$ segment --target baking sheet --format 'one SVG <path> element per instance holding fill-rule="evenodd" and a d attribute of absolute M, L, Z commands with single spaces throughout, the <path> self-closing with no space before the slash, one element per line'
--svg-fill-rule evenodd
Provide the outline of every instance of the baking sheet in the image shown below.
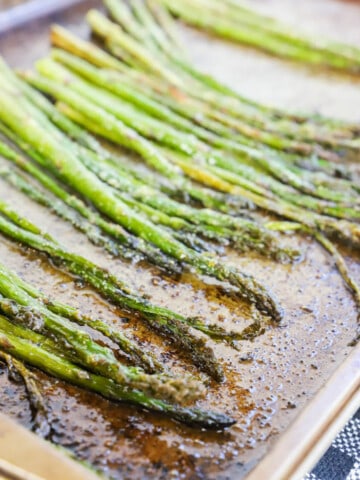
<path fill-rule="evenodd" d="M 18 29 L 24 25 L 29 24 L 34 20 L 36 20 L 66 9 L 82 2 L 82 0 L 59 0 L 55 1 L 41 0 L 2 0 L 0 3 L 0 35 L 8 32 L 14 29 Z"/>
<path fill-rule="evenodd" d="M 229 260 L 268 285 L 284 306 L 286 315 L 281 328 L 268 327 L 266 333 L 252 342 L 243 342 L 240 353 L 216 344 L 215 349 L 226 365 L 227 381 L 225 385 L 209 384 L 209 395 L 200 405 L 225 411 L 238 419 L 238 424 L 226 432 L 199 432 L 130 406 L 116 405 L 99 397 L 52 380 L 41 373 L 37 374 L 42 390 L 46 395 L 53 428 L 51 440 L 75 452 L 79 458 L 90 461 L 100 470 L 116 478 L 217 478 L 242 478 L 269 449 L 352 351 L 348 344 L 353 337 L 356 326 L 356 314 L 353 301 L 329 256 L 307 238 L 294 236 L 284 239 L 287 244 L 300 245 L 306 255 L 302 263 L 294 266 L 281 266 L 254 256 L 240 257 L 229 251 Z M 184 27 L 182 34 L 191 56 L 198 65 L 252 97 L 275 105 L 319 111 L 355 121 L 360 121 L 360 87 L 356 81 L 312 72 L 209 37 Z M 188 275 L 180 279 L 165 278 L 156 269 L 143 265 L 133 265 L 107 257 L 69 226 L 33 204 L 0 181 L 0 195 L 70 248 L 95 260 L 141 291 L 151 295 L 154 301 L 185 314 L 198 314 L 211 321 L 218 320 L 228 327 L 241 328 L 249 324 L 249 312 L 246 304 L 229 299 L 207 280 L 201 282 Z M 107 307 L 90 289 L 74 289 L 73 279 L 53 270 L 45 260 L 28 252 L 21 252 L 10 243 L 0 241 L 0 255 L 3 262 L 47 292 L 136 334 L 147 348 L 154 342 L 167 362 L 180 373 L 192 369 L 173 347 L 163 347 L 163 342 L 148 332 L 136 319 L 124 320 L 122 312 Z M 313 12 L 314 2 L 307 0 L 299 3 L 288 0 L 259 0 L 257 4 L 295 22 L 299 18 L 311 28 L 349 39 L 360 44 L 360 7 L 331 0 L 320 0 L 315 4 L 319 21 L 314 23 Z M 13 66 L 26 67 L 48 50 L 48 21 L 40 21 L 0 39 L 0 51 Z M 21 385 L 9 384 L 3 373 L 0 377 L 0 409 L 26 426 L 31 427 L 31 414 Z M 100 3 L 93 1 L 51 18 L 84 35 L 88 34 L 82 18 L 88 8 Z M 359 253 L 347 251 L 346 256 L 355 277 L 360 280 Z"/>

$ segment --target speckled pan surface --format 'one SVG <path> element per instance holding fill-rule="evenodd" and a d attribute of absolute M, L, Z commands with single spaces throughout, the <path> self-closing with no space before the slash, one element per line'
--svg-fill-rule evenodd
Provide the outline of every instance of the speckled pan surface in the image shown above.
<path fill-rule="evenodd" d="M 265 334 L 251 342 L 242 342 L 239 353 L 220 345 L 213 346 L 226 367 L 227 382 L 219 386 L 210 382 L 208 396 L 200 405 L 224 411 L 234 416 L 239 423 L 226 432 L 200 432 L 128 406 L 115 404 L 37 373 L 42 390 L 46 396 L 53 428 L 51 441 L 73 450 L 79 458 L 89 461 L 106 474 L 117 479 L 175 478 L 210 479 L 241 478 L 255 465 L 351 351 L 350 343 L 356 327 L 356 314 L 353 301 L 331 259 L 320 247 L 305 237 L 284 237 L 286 243 L 300 246 L 304 252 L 304 261 L 292 266 L 283 266 L 252 256 L 237 256 L 229 251 L 229 260 L 268 285 L 284 307 L 285 317 L 281 328 L 267 327 Z M 360 122 L 360 82 L 308 70 L 184 29 L 184 41 L 197 64 L 255 99 L 285 107 L 315 110 Z M 185 314 L 198 315 L 239 329 L 250 323 L 248 307 L 225 296 L 216 285 L 194 279 L 190 274 L 178 279 L 168 278 L 146 265 L 133 265 L 107 257 L 70 227 L 17 193 L 0 181 L 0 196 L 75 251 L 85 255 L 107 268 L 158 303 Z M 108 307 L 89 289 L 74 284 L 74 280 L 53 269 L 45 259 L 21 250 L 0 237 L 0 260 L 50 294 L 73 304 L 135 334 L 148 347 L 153 344 L 166 363 L 180 373 L 193 369 L 172 347 L 165 347 L 161 338 L 153 336 L 136 318 L 125 319 L 121 311 Z M 348 40 L 360 45 L 360 6 L 354 3 L 326 0 L 296 2 L 292 0 L 256 0 L 260 8 L 271 11 L 297 25 L 307 25 L 309 30 Z M 0 51 L 14 66 L 27 66 L 48 50 L 48 19 L 1 38 Z M 31 415 L 22 386 L 8 382 L 5 374 L 0 374 L 0 410 L 31 428 Z M 86 36 L 83 15 L 89 7 L 100 3 L 93 1 L 53 18 Z M 344 251 L 353 275 L 360 281 L 359 252 Z"/>

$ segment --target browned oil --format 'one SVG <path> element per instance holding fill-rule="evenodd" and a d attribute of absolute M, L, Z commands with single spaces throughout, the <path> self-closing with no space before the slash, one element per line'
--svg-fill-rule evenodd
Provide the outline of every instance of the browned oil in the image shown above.
<path fill-rule="evenodd" d="M 300 247 L 304 253 L 304 261 L 295 265 L 280 265 L 253 255 L 240 256 L 228 251 L 227 259 L 268 286 L 284 308 L 285 318 L 280 326 L 267 325 L 265 334 L 251 341 L 242 341 L 238 352 L 224 345 L 212 343 L 226 370 L 226 380 L 221 386 L 201 376 L 208 384 L 208 394 L 198 405 L 225 412 L 237 419 L 237 424 L 225 432 L 199 431 L 129 405 L 118 404 L 36 372 L 39 384 L 46 400 L 52 428 L 50 440 L 74 452 L 78 458 L 85 460 L 110 477 L 117 479 L 210 479 L 241 478 L 263 455 L 352 350 L 349 346 L 357 326 L 355 304 L 331 258 L 321 247 L 306 237 L 284 236 L 284 244 Z M 198 64 L 217 74 L 255 98 L 285 106 L 315 109 L 356 120 L 355 102 L 360 102 L 358 86 L 337 78 L 319 76 L 251 52 L 188 32 L 184 36 Z M 211 322 L 217 321 L 227 328 L 240 330 L 252 322 L 248 305 L 225 295 L 213 281 L 196 278 L 189 273 L 180 278 L 169 278 L 149 265 L 133 264 L 109 257 L 66 224 L 17 193 L 0 180 L 0 196 L 72 250 L 88 257 L 117 275 L 141 293 L 149 295 L 154 302 L 186 315 L 198 315 Z M 132 334 L 148 349 L 154 349 L 167 366 L 179 374 L 186 372 L 198 373 L 174 347 L 150 332 L 144 324 L 105 302 L 89 288 L 80 288 L 74 279 L 53 268 L 45 258 L 20 248 L 0 237 L 0 261 L 51 296 L 63 300 Z M 29 64 L 47 50 L 47 23 L 40 23 L 0 39 L 0 50 L 12 64 L 19 66 Z M 32 414 L 22 385 L 8 381 L 5 369 L 0 367 L 0 409 L 31 429 Z M 338 33 L 342 30 L 355 42 L 359 31 L 354 16 L 346 13 L 346 25 L 336 21 L 341 14 L 335 2 L 318 0 L 317 7 L 325 33 L 334 24 Z M 101 2 L 92 1 L 83 7 L 52 18 L 82 32 L 86 31 L 82 19 L 87 7 Z M 358 253 L 345 251 L 346 259 L 355 278 L 360 282 L 360 265 Z M 286 0 L 271 0 L 271 4 L 290 18 L 294 3 Z M 301 2 L 302 14 L 306 16 L 305 4 L 314 6 L 314 1 Z M 332 3 L 332 11 L 328 13 L 325 3 Z M 30 52 L 23 49 L 30 41 L 32 48 Z M 334 8 L 337 12 L 335 23 Z"/>

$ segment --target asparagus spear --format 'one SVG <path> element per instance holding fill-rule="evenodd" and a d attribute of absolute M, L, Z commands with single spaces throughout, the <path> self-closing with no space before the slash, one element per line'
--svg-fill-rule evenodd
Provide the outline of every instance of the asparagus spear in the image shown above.
<path fill-rule="evenodd" d="M 156 101 L 151 103 L 147 102 L 146 101 L 146 97 L 144 97 L 145 99 L 145 103 L 143 99 L 140 99 L 140 105 L 144 105 L 146 109 L 150 109 L 150 112 L 153 113 L 157 111 L 158 110 Z M 138 97 L 137 93 L 132 92 L 134 93 L 130 93 L 130 98 L 129 98 L 129 94 L 125 93 L 125 97 L 128 98 L 132 101 L 136 101 Z M 163 111 L 160 110 L 161 115 L 159 115 L 163 118 L 167 117 L 170 111 L 168 108 L 167 110 Z M 66 53 L 65 55 L 65 63 L 70 61 L 70 66 L 74 66 L 71 58 L 66 58 Z M 93 79 L 93 77 L 94 71 L 90 71 L 90 78 Z M 114 83 L 110 77 L 110 82 L 108 82 L 108 85 L 113 85 Z M 70 129 L 66 129 L 67 132 L 71 135 L 72 135 L 72 130 Z M 59 53 L 58 53 L 60 61 L 62 60 L 62 56 L 61 52 Z M 89 73 L 88 68 L 85 67 L 85 75 Z M 81 71 L 82 70 L 83 70 L 84 65 L 82 66 L 80 62 Z M 48 105 L 47 109 L 51 108 Z M 190 127 L 191 126 L 188 126 L 188 131 Z M 208 131 L 204 130 L 202 131 L 206 132 Z M 21 86 L 21 83 L 18 85 Z M 76 62 L 75 60 L 75 64 L 76 66 Z M 55 54 L 56 56 L 56 51 Z M 176 126 L 176 121 L 175 124 Z"/>
<path fill-rule="evenodd" d="M 102 147 L 97 141 L 83 130 L 82 130 L 72 122 L 68 122 L 66 117 L 56 110 L 53 105 L 26 84 L 23 82 L 19 82 L 13 74 L 11 80 L 15 80 L 16 84 L 29 99 L 38 107 L 62 130 L 71 137 L 73 137 L 88 149 L 96 153 L 101 157 L 105 158 L 109 156 L 109 152 Z M 219 209 L 221 211 L 227 212 L 234 208 L 242 208 L 244 201 L 238 198 L 236 200 L 228 196 L 223 198 L 219 195 L 202 188 L 196 187 L 183 181 L 181 187 L 186 189 L 184 191 L 197 200 L 199 200 L 206 206 Z M 157 179 L 151 178 L 151 182 L 155 184 L 161 189 L 165 188 L 166 192 L 177 194 L 178 193 L 168 182 L 164 188 Z M 132 171 L 131 172 L 127 166 L 122 168 L 121 174 L 137 176 L 138 172 Z M 247 206 L 249 209 L 249 203 L 247 202 Z M 135 99 L 136 95 L 131 97 Z M 7 74 L 11 73 L 7 70 Z M 8 137 L 9 135 L 6 131 Z"/>
<path fill-rule="evenodd" d="M 13 238 L 48 254 L 55 260 L 63 262 L 65 267 L 72 273 L 81 276 L 104 295 L 108 297 L 117 304 L 123 307 L 137 310 L 144 315 L 144 318 L 154 327 L 169 334 L 179 343 L 185 342 L 184 348 L 190 348 L 192 351 L 191 342 L 191 338 L 187 339 L 186 336 L 189 336 L 187 329 L 185 328 L 186 324 L 193 326 L 207 333 L 215 338 L 222 338 L 232 340 L 236 339 L 238 334 L 234 332 L 225 332 L 219 327 L 202 325 L 198 319 L 195 323 L 192 319 L 185 318 L 166 309 L 154 306 L 142 298 L 131 292 L 130 289 L 117 279 L 85 259 L 65 251 L 61 246 L 57 244 L 49 237 L 45 238 L 40 235 L 32 235 L 30 231 L 26 231 L 19 228 L 15 228 L 8 222 L 0 217 L 0 225 L 2 225 L 2 231 Z M 5 210 L 1 209 L 2 205 L 0 202 L 0 210 L 5 214 Z M 180 337 L 182 332 L 183 338 Z M 205 363 L 204 359 L 201 363 Z M 196 345 L 197 340 L 194 340 Z M 181 323 L 185 324 L 183 327 Z"/>
<path fill-rule="evenodd" d="M 150 77 L 141 75 L 141 73 L 129 69 L 120 61 L 110 55 L 95 45 L 85 41 L 79 38 L 59 25 L 53 25 L 51 31 L 51 40 L 52 44 L 90 62 L 94 65 L 119 72 L 119 71 L 129 73 L 132 77 L 137 79 L 141 78 L 143 83 L 144 82 L 148 81 Z M 156 91 L 156 86 L 160 83 L 158 82 L 152 84 Z M 261 106 L 261 110 L 269 111 L 265 107 Z M 302 122 L 306 120 L 301 117 Z M 285 117 L 285 112 L 281 114 Z M 337 122 L 335 126 L 339 126 Z M 326 121 L 330 121 L 327 118 Z"/>
<path fill-rule="evenodd" d="M 18 278 L 13 278 L 17 283 L 21 284 L 21 288 L 34 298 L 42 301 L 52 312 L 69 319 L 80 325 L 87 325 L 101 333 L 113 341 L 125 352 L 132 363 L 142 368 L 149 373 L 153 373 L 156 371 L 162 371 L 162 366 L 152 354 L 145 351 L 123 333 L 111 327 L 102 321 L 91 318 L 80 314 L 78 310 L 66 305 L 51 301 L 40 293 Z"/>
<path fill-rule="evenodd" d="M 165 95 L 159 95 L 154 90 L 139 83 L 113 71 L 97 69 L 87 62 L 62 50 L 54 49 L 52 53 L 52 58 L 69 68 L 89 81 L 105 89 L 130 102 L 159 119 L 169 122 L 174 126 L 186 132 L 195 134 L 202 140 L 221 148 L 234 149 L 233 142 L 235 133 L 233 128 L 237 129 L 242 122 L 225 120 L 229 125 L 229 129 L 217 122 L 209 119 L 203 115 L 199 115 L 202 105 L 198 104 L 190 108 L 185 106 L 183 101 L 178 102 Z M 286 155 L 286 159 L 312 170 L 319 169 L 337 176 L 348 176 L 349 172 L 343 168 L 312 156 L 311 161 L 304 161 L 295 156 L 292 160 Z M 251 136 L 255 135 L 256 141 L 260 141 L 259 132 L 247 125 L 246 130 Z M 241 136 L 240 142 L 250 146 L 256 146 L 255 142 Z M 270 135 L 270 142 L 274 141 L 276 146 L 281 146 L 282 142 Z M 303 146 L 308 149 L 308 144 Z"/>
<path fill-rule="evenodd" d="M 201 79 L 204 83 L 220 92 L 238 99 L 242 102 L 256 108 L 260 111 L 275 118 L 280 117 L 286 117 L 300 123 L 311 119 L 313 121 L 339 127 L 342 122 L 335 122 L 320 116 L 306 116 L 297 114 L 292 114 L 259 103 L 240 95 L 239 93 L 224 85 L 208 75 L 204 75 L 196 70 L 189 64 L 182 61 L 182 65 L 185 70 L 189 70 L 196 78 Z M 228 1 L 228 5 L 223 3 L 215 2 L 208 2 L 205 0 L 204 8 L 214 10 L 221 14 L 227 9 L 233 21 L 234 15 L 239 14 L 240 22 L 250 23 L 252 27 L 257 27 L 272 31 L 277 22 L 273 19 L 268 17 L 262 16 L 235 2 Z M 156 24 L 156 20 L 161 16 L 167 13 L 166 7 L 156 0 L 145 2 L 150 14 L 152 14 L 153 25 Z M 166 50 L 170 57 L 174 60 L 178 59 L 179 55 L 173 55 L 171 50 Z M 294 31 L 288 29 L 286 33 L 291 36 Z M 118 23 L 125 23 L 118 20 Z"/>
<path fill-rule="evenodd" d="M 62 218 L 68 221 L 76 228 L 86 234 L 90 241 L 96 245 L 103 247 L 109 254 L 116 256 L 121 256 L 130 259 L 134 256 L 134 251 L 127 250 L 120 245 L 118 245 L 110 238 L 103 235 L 100 230 L 80 217 L 76 212 L 69 208 L 63 203 L 53 197 L 44 195 L 42 191 L 37 189 L 28 179 L 18 174 L 14 169 L 4 168 L 0 167 L 0 176 L 7 182 L 39 204 L 48 208 Z"/>
<path fill-rule="evenodd" d="M 144 29 L 139 29 L 136 20 L 133 15 L 128 5 L 122 2 L 118 2 L 113 0 L 104 0 L 104 4 L 111 12 L 115 20 L 120 18 L 125 22 L 127 31 L 138 40 L 146 42 L 145 41 L 149 40 L 148 32 Z"/>
<path fill-rule="evenodd" d="M 268 108 L 248 100 L 208 75 L 203 74 L 192 67 L 189 63 L 182 60 L 183 56 L 177 51 L 175 56 L 173 49 L 169 47 L 169 43 L 165 41 L 166 33 L 166 27 L 162 32 L 159 27 L 158 20 L 164 16 L 167 16 L 169 24 L 170 19 L 166 9 L 160 3 L 154 2 L 142 2 L 135 0 L 132 3 L 133 8 L 139 20 L 143 25 L 143 29 L 140 24 L 135 24 L 135 31 L 130 32 L 137 40 L 146 27 L 152 35 L 153 40 L 157 48 L 164 51 L 169 59 L 173 62 L 175 66 L 180 65 L 185 71 L 212 88 L 240 100 L 242 103 L 253 106 L 266 113 L 272 111 Z M 128 20 L 128 16 L 123 16 L 117 0 L 110 0 L 106 5 L 117 23 L 127 30 Z"/>
<path fill-rule="evenodd" d="M 133 363 L 142 367 L 149 373 L 153 373 L 156 366 L 156 371 L 162 371 L 162 366 L 155 359 L 141 350 L 121 333 L 112 329 L 102 322 L 86 317 L 80 315 L 78 311 L 68 306 L 53 302 L 43 297 L 42 299 L 50 310 L 68 318 L 82 325 L 89 325 L 110 338 L 116 343 L 130 356 Z M 234 347 L 234 341 L 239 340 L 248 339 L 248 326 L 241 332 L 227 331 L 215 324 L 204 324 L 199 318 L 182 318 L 178 316 L 179 319 L 196 329 L 204 333 L 215 340 L 227 342 Z M 55 204 L 45 196 L 36 191 L 36 189 L 13 172 L 6 172 L 4 177 L 32 199 L 46 206 L 53 208 Z M 246 234 L 236 237 L 236 246 L 245 251 L 254 240 Z M 280 261 L 284 262 L 288 260 L 289 252 L 276 249 L 272 252 Z M 35 298 L 39 298 L 39 293 L 30 289 L 29 285 L 23 283 L 22 288 Z M 259 245 L 254 244 L 254 248 L 262 251 L 265 246 L 260 238 L 258 238 Z M 64 212 L 57 209 L 56 213 L 64 218 L 68 218 Z M 262 327 L 256 330 L 259 335 L 263 332 Z M 272 246 L 268 244 L 267 249 L 272 250 Z M 214 238 L 218 233 L 214 230 Z M 0 170 L 0 175 L 4 174 Z M 292 256 L 295 253 L 290 252 Z"/>
<path fill-rule="evenodd" d="M 23 337 L 13 335 L 1 323 L 0 330 L 0 349 L 5 352 L 51 375 L 83 388 L 97 393 L 112 400 L 138 405 L 146 409 L 161 413 L 190 426 L 214 429 L 222 429 L 232 425 L 236 422 L 231 418 L 225 415 L 195 408 L 186 408 L 157 399 L 147 395 L 140 391 L 126 388 L 105 377 L 94 374 L 61 357 L 56 353 L 46 350 L 37 344 L 30 341 Z"/>
<path fill-rule="evenodd" d="M 154 22 L 153 18 L 146 5 L 142 0 L 134 0 L 130 2 L 130 6 L 134 14 L 138 21 L 139 27 L 137 28 L 148 33 L 147 40 L 149 41 L 145 42 L 147 46 L 153 49 L 161 54 L 164 52 L 168 54 L 172 51 L 172 47 L 169 43 L 165 33 L 156 22 Z M 118 4 L 117 0 L 112 0 L 113 8 L 107 4 L 107 9 L 111 12 Z M 117 23 L 123 23 L 122 19 L 118 19 Z M 180 55 L 178 51 L 176 55 Z"/>
<path fill-rule="evenodd" d="M 181 86 L 182 82 L 177 76 L 167 69 L 163 67 L 162 63 L 158 61 L 156 55 L 150 54 L 147 49 L 137 42 L 130 36 L 120 29 L 114 23 L 109 20 L 99 12 L 95 10 L 90 10 L 87 15 L 87 19 L 91 25 L 95 33 L 103 35 L 106 30 L 105 40 L 113 41 L 115 34 L 117 39 L 121 39 L 121 45 L 125 45 L 128 52 L 135 58 L 137 62 L 143 63 L 151 70 L 164 77 L 173 84 Z"/>
<path fill-rule="evenodd" d="M 7 365 L 10 376 L 15 379 L 19 376 L 22 380 L 24 384 L 31 409 L 33 413 L 33 431 L 40 437 L 45 439 L 49 436 L 51 429 L 48 419 L 48 414 L 46 405 L 43 397 L 39 389 L 35 378 L 32 372 L 28 370 L 26 366 L 20 361 L 0 349 L 0 357 Z"/>
<path fill-rule="evenodd" d="M 155 137 L 158 141 L 165 142 L 174 148 L 180 148 L 182 153 L 195 155 L 200 149 L 205 160 L 210 161 L 216 160 L 222 161 L 221 152 L 214 151 L 208 152 L 208 147 L 199 140 L 194 140 L 193 136 L 186 136 L 153 119 L 147 119 L 136 110 L 131 108 L 129 104 L 121 103 L 113 96 L 91 86 L 50 60 L 43 60 L 37 64 L 40 72 L 51 78 L 59 80 L 65 85 L 108 111 L 131 127 L 137 129 L 139 133 L 148 137 Z M 237 153 L 241 155 L 241 160 L 244 155 L 259 164 L 273 175 L 306 193 L 331 201 L 339 201 L 342 197 L 324 187 L 316 187 L 289 169 L 283 162 L 275 158 L 268 159 L 261 152 L 233 143 L 230 147 Z M 45 82 L 40 80 L 40 84 L 49 92 L 54 92 L 55 84 Z"/>
<path fill-rule="evenodd" d="M 146 213 L 148 210 L 150 219 L 157 217 L 157 222 L 162 223 L 166 213 L 165 225 L 169 225 L 176 230 L 188 231 L 213 240 L 227 240 L 236 246 L 239 239 L 247 239 L 247 248 L 253 248 L 261 253 L 293 261 L 299 259 L 299 251 L 287 249 L 278 245 L 275 238 L 259 225 L 250 220 L 238 217 L 232 217 L 207 209 L 196 209 L 170 199 L 149 187 L 133 185 L 124 187 L 122 179 L 113 169 L 105 168 L 91 160 L 88 154 L 86 160 L 83 156 L 84 164 L 105 182 L 117 189 L 126 191 L 141 204 L 137 207 Z M 121 196 L 124 201 L 129 204 L 129 200 Z M 144 204 L 151 206 L 150 211 Z"/>
<path fill-rule="evenodd" d="M 26 95 L 33 102 L 47 114 L 49 118 L 53 121 L 63 130 L 72 137 L 76 131 L 76 139 L 82 144 L 103 156 L 108 156 L 108 152 L 105 152 L 104 150 L 93 137 L 89 138 L 86 132 L 72 128 L 72 124 L 66 122 L 66 117 L 54 113 L 54 108 L 43 98 L 39 99 L 37 94 L 33 89 L 25 88 L 26 84 L 17 81 L 15 83 Z M 181 189 L 198 201 L 207 207 L 218 209 L 225 212 L 229 212 L 234 208 L 241 208 L 245 200 L 238 198 L 233 198 L 229 196 L 224 197 L 209 190 L 193 185 L 185 180 L 181 181 Z M 9 71 L 7 68 L 6 75 L 9 76 Z M 14 78 L 11 78 L 13 84 Z"/>
<path fill-rule="evenodd" d="M 230 217 L 213 211 L 204 209 L 200 210 L 185 206 L 169 199 L 157 191 L 143 183 L 133 180 L 128 177 L 124 179 L 122 171 L 120 176 L 112 169 L 107 166 L 101 165 L 102 159 L 88 150 L 81 149 L 81 156 L 86 165 L 103 180 L 112 186 L 128 192 L 137 199 L 163 211 L 170 215 L 178 216 L 198 225 L 201 233 L 212 238 L 216 236 L 232 238 L 238 236 L 229 230 L 220 229 L 216 227 L 231 227 L 240 232 L 240 235 L 246 234 L 254 235 L 254 239 L 257 247 L 261 246 L 258 242 L 263 242 L 264 248 L 274 253 L 286 254 L 291 258 L 298 256 L 298 252 L 284 251 L 278 250 L 273 243 L 273 239 L 263 230 L 253 222 L 243 219 Z M 205 227 L 201 227 L 202 224 L 212 225 L 214 228 L 210 231 Z M 185 228 L 185 223 L 180 223 L 180 228 Z M 187 224 L 187 229 L 191 226 Z M 197 229 L 189 231 L 199 231 Z"/>
<path fill-rule="evenodd" d="M 28 284 L 16 278 L 17 283 L 21 286 L 21 288 L 34 298 L 39 299 L 53 312 L 69 319 L 81 325 L 89 325 L 94 329 L 99 331 L 110 338 L 116 343 L 123 348 L 126 353 L 131 355 L 132 361 L 146 369 L 151 373 L 155 370 L 162 371 L 162 366 L 150 354 L 139 350 L 139 348 L 125 337 L 121 332 L 115 331 L 104 323 L 82 315 L 74 308 L 46 298 Z M 233 346 L 236 340 L 248 339 L 247 331 L 249 327 L 245 327 L 245 332 L 228 331 L 216 324 L 206 324 L 198 318 L 186 318 L 174 313 L 158 308 L 157 313 L 172 315 L 176 320 L 184 323 L 200 331 L 216 341 L 223 341 L 228 343 Z M 8 207 L 6 211 L 13 213 Z M 262 333 L 259 329 L 258 334 Z M 203 365 L 207 362 L 202 361 Z M 277 254 L 281 255 L 281 251 Z M 31 228 L 34 225 L 30 224 Z M 9 271 L 9 277 L 11 276 Z"/>
<path fill-rule="evenodd" d="M 163 8 L 155 1 L 151 0 L 147 0 L 146 4 L 149 9 L 166 36 L 168 42 L 165 44 L 171 46 L 171 50 L 174 51 L 174 54 L 178 54 L 183 57 L 185 55 L 177 32 L 175 23 L 170 15 L 169 15 L 167 10 Z M 166 46 L 167 50 L 170 49 Z"/>

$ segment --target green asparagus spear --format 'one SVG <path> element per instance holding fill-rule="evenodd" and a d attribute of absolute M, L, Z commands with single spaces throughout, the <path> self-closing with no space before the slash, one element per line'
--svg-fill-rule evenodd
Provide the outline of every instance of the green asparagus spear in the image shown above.
<path fill-rule="evenodd" d="M 46 439 L 49 435 L 51 431 L 51 427 L 49 423 L 47 409 L 45 401 L 39 389 L 35 378 L 32 372 L 28 370 L 24 363 L 18 360 L 4 351 L 0 350 L 0 357 L 7 365 L 9 372 L 9 377 L 20 377 L 25 385 L 27 396 L 33 415 L 33 426 L 32 428 L 35 433 L 42 438 Z"/>
<path fill-rule="evenodd" d="M 115 342 L 128 356 L 133 364 L 141 367 L 150 374 L 156 371 L 162 371 L 162 366 L 152 354 L 145 351 L 123 333 L 113 328 L 101 321 L 80 314 L 78 310 L 66 305 L 51 301 L 27 284 L 14 277 L 14 281 L 21 285 L 22 289 L 34 298 L 43 302 L 52 312 L 69 319 L 80 325 L 87 325 L 101 333 Z"/>
<path fill-rule="evenodd" d="M 178 34 L 175 23 L 172 18 L 168 13 L 166 9 L 162 8 L 156 1 L 151 0 L 147 0 L 146 3 L 148 8 L 166 36 L 167 41 L 167 45 L 171 45 L 171 50 L 183 58 L 185 55 Z"/>
<path fill-rule="evenodd" d="M 37 190 L 13 171 L 6 170 L 0 173 L 15 186 L 34 200 L 52 209 L 55 209 L 55 213 L 73 222 L 80 228 L 78 224 L 80 220 L 64 209 L 64 206 L 58 206 L 56 201 L 52 201 L 45 195 Z M 233 332 L 229 332 L 216 325 L 206 325 L 198 319 L 195 321 L 178 316 L 178 319 L 205 333 L 214 339 L 226 341 L 232 344 L 234 340 L 243 338 L 242 333 Z M 248 246 L 251 241 L 259 241 L 258 249 L 266 248 L 271 251 L 283 262 L 290 254 L 292 259 L 295 252 L 279 249 L 267 242 L 267 246 L 262 243 L 267 240 L 262 238 L 262 233 L 256 227 L 252 233 L 251 229 L 252 223 L 248 224 L 249 231 L 248 235 L 243 233 L 240 237 L 236 236 L 236 241 L 241 244 L 243 249 Z M 57 194 L 60 187 L 52 188 L 55 183 L 47 176 L 24 158 L 18 155 L 6 145 L 0 142 L 0 152 L 19 166 L 32 166 L 25 171 L 33 172 L 35 177 L 39 179 L 45 186 L 50 186 L 50 191 Z M 152 361 L 144 357 L 142 360 L 144 367 L 152 369 Z M 13 218 L 15 213 L 4 204 L 4 211 Z M 27 222 L 26 225 L 30 231 L 40 232 L 31 223 Z M 129 354 L 129 345 L 126 342 L 123 347 Z M 78 205 L 73 196 L 70 206 Z M 115 339 L 114 333 L 111 332 L 112 337 L 115 342 L 119 342 L 120 338 Z M 117 248 L 111 243 L 108 250 Z M 21 221 L 24 219 L 15 214 L 16 218 Z M 215 238 L 219 232 L 215 230 L 213 234 Z M 134 355 L 135 354 L 133 346 L 130 351 Z M 137 353 L 137 360 L 133 358 L 133 360 L 138 361 L 139 357 Z M 86 227 L 87 231 L 92 225 Z M 60 189 L 60 193 L 65 192 Z M 75 315 L 76 320 L 79 315 Z M 59 198 L 63 198 L 62 194 Z M 228 236 L 230 236 L 230 230 Z"/>

